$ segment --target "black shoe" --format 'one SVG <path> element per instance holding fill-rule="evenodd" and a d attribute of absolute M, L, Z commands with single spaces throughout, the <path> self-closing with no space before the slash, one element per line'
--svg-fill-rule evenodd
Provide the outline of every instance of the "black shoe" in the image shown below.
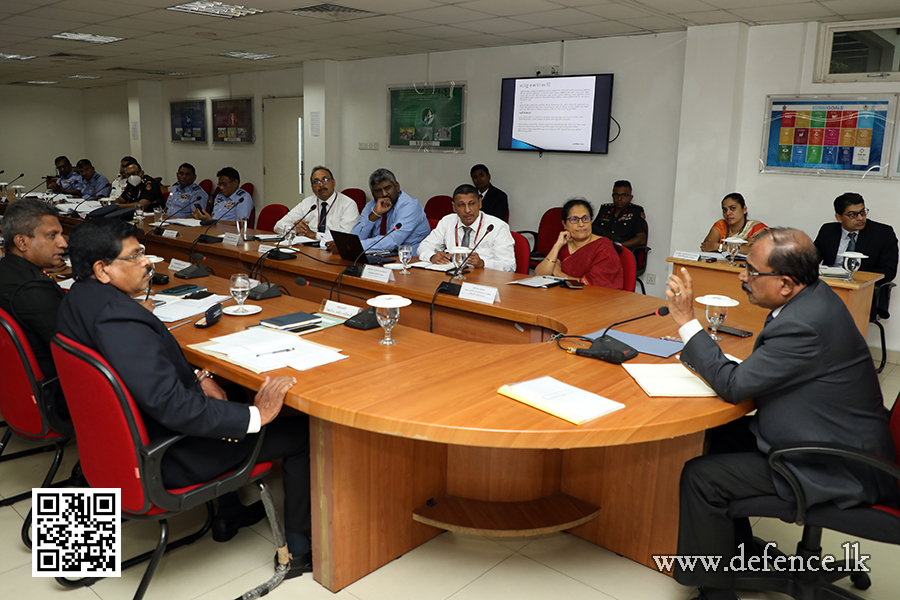
<path fill-rule="evenodd" d="M 68 487 L 86 488 L 90 487 L 82 471 L 80 461 L 75 464 L 72 470 L 70 477 L 67 483 Z"/>
<path fill-rule="evenodd" d="M 299 557 L 291 558 L 288 570 L 284 578 L 285 580 L 294 578 L 313 571 L 312 558 L 312 553 L 311 551 L 304 554 Z M 278 566 L 278 554 L 276 553 L 274 560 L 276 570 Z"/>
<path fill-rule="evenodd" d="M 245 508 L 240 516 L 232 518 L 226 518 L 214 517 L 211 528 L 214 541 L 219 542 L 226 542 L 232 539 L 236 535 L 239 528 L 249 526 L 257 523 L 266 516 L 265 509 L 261 500 Z"/>

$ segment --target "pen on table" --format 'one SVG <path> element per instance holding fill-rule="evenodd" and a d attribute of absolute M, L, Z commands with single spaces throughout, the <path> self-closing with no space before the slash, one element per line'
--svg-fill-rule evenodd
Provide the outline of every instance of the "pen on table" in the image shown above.
<path fill-rule="evenodd" d="M 174 329 L 187 324 L 191 322 L 191 318 L 177 324 L 167 328 L 170 331 Z"/>
<path fill-rule="evenodd" d="M 256 355 L 256 357 L 259 357 L 265 355 L 275 354 L 280 353 L 289 352 L 294 350 L 294 348 L 286 348 L 288 349 L 283 349 L 274 351 L 261 353 Z"/>

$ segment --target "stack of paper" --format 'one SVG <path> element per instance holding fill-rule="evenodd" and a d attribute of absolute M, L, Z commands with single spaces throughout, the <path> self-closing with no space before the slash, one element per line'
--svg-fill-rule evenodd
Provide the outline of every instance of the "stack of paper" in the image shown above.
<path fill-rule="evenodd" d="M 436 271 L 441 271 L 445 272 L 450 270 L 454 268 L 453 263 L 440 264 L 436 264 L 426 261 L 419 261 L 408 266 L 412 267 L 419 268 Z"/>
<path fill-rule="evenodd" d="M 654 364 L 642 364 L 628 363 L 622 365 L 629 374 L 649 396 L 654 397 L 664 396 L 673 397 L 713 397 L 717 395 L 705 382 L 680 363 Z"/>
<path fill-rule="evenodd" d="M 624 408 L 623 404 L 559 381 L 548 376 L 531 380 L 505 385 L 498 389 L 499 393 L 578 425 L 619 409 Z"/>
<path fill-rule="evenodd" d="M 202 314 L 209 308 L 215 304 L 229 299 L 230 296 L 214 295 L 198 300 L 181 299 L 163 295 L 153 295 L 154 301 L 164 301 L 164 304 L 155 307 L 153 313 L 156 316 L 163 322 L 168 323 L 177 321 Z"/>
<path fill-rule="evenodd" d="M 296 335 L 260 328 L 256 328 L 211 339 L 214 345 L 205 345 L 202 350 L 223 354 L 233 362 L 257 372 L 263 372 L 287 366 L 299 371 L 305 370 L 347 358 L 337 350 L 303 340 Z"/>
<path fill-rule="evenodd" d="M 545 288 L 556 285 L 558 285 L 565 279 L 563 278 L 551 276 L 535 276 L 529 278 L 508 282 L 508 284 L 513 284 L 536 288 Z"/>

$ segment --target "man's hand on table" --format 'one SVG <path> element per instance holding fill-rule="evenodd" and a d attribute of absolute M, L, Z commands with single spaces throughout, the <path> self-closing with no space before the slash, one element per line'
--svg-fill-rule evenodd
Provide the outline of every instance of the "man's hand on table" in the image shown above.
<path fill-rule="evenodd" d="M 261 386 L 254 399 L 254 405 L 258 408 L 260 415 L 261 425 L 265 425 L 273 420 L 278 414 L 282 408 L 285 396 L 289 389 L 296 384 L 296 377 L 278 376 L 276 377 L 267 377 Z"/>

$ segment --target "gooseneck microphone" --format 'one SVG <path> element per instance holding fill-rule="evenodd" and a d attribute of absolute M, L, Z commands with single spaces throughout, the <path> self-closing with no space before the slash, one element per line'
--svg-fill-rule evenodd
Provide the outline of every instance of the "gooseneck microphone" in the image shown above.
<path fill-rule="evenodd" d="M 652 316 L 668 316 L 669 310 L 666 305 L 651 313 L 614 323 L 605 329 L 601 335 L 592 341 L 590 348 L 584 349 L 566 348 L 567 353 L 598 359 L 615 364 L 620 364 L 637 356 L 638 352 L 630 346 L 605 334 L 613 327 L 637 320 Z"/>
<path fill-rule="evenodd" d="M 83 204 L 88 201 L 88 199 L 84 199 L 80 202 L 73 208 L 69 211 L 68 216 L 73 217 L 78 217 L 78 213 L 77 211 L 79 207 Z"/>
<path fill-rule="evenodd" d="M 213 259 L 211 259 L 200 253 L 194 253 L 193 258 L 197 263 L 198 267 L 205 269 L 200 263 L 203 262 L 213 262 L 227 267 L 236 269 L 247 272 L 252 276 L 258 276 L 265 280 L 265 283 L 261 283 L 251 289 L 248 298 L 252 300 L 260 300 L 278 297 L 282 295 L 278 285 L 272 284 L 266 276 L 260 272 L 255 274 L 250 270 L 238 265 L 234 265 Z"/>
<path fill-rule="evenodd" d="M 293 232 L 298 223 L 302 221 L 316 208 L 314 204 L 301 218 L 293 222 L 281 237 L 275 243 L 275 248 L 264 253 L 257 262 L 258 268 L 261 269 L 264 262 L 267 258 L 280 261 L 296 259 L 296 255 L 293 253 L 284 252 L 279 249 L 279 245 Z"/>
<path fill-rule="evenodd" d="M 50 176 L 44 176 L 40 182 L 23 195 L 23 197 L 37 189 L 40 185 L 44 184 L 47 180 L 51 178 Z"/>
<path fill-rule="evenodd" d="M 11 185 L 23 177 L 24 177 L 24 173 L 22 173 L 14 179 L 7 184 L 10 185 Z M 0 171 L 1 174 L 4 171 Z"/>
<path fill-rule="evenodd" d="M 481 239 L 476 241 L 476 243 L 461 265 L 457 268 L 447 272 L 448 275 L 453 276 L 457 275 L 465 267 L 479 245 L 483 242 L 487 235 L 493 231 L 495 225 L 491 224 L 486 229 L 486 233 Z M 458 296 L 461 288 L 459 284 L 452 283 L 448 280 L 440 284 L 436 293 L 445 293 L 445 294 Z M 432 305 L 432 314 L 433 312 L 433 303 Z"/>
<path fill-rule="evenodd" d="M 351 266 L 346 268 L 342 275 L 346 273 L 346 274 L 358 277 L 361 275 L 362 269 L 357 263 L 364 257 L 369 250 L 392 233 L 402 228 L 402 223 L 396 223 L 393 228 L 381 236 L 361 252 L 356 258 Z"/>

